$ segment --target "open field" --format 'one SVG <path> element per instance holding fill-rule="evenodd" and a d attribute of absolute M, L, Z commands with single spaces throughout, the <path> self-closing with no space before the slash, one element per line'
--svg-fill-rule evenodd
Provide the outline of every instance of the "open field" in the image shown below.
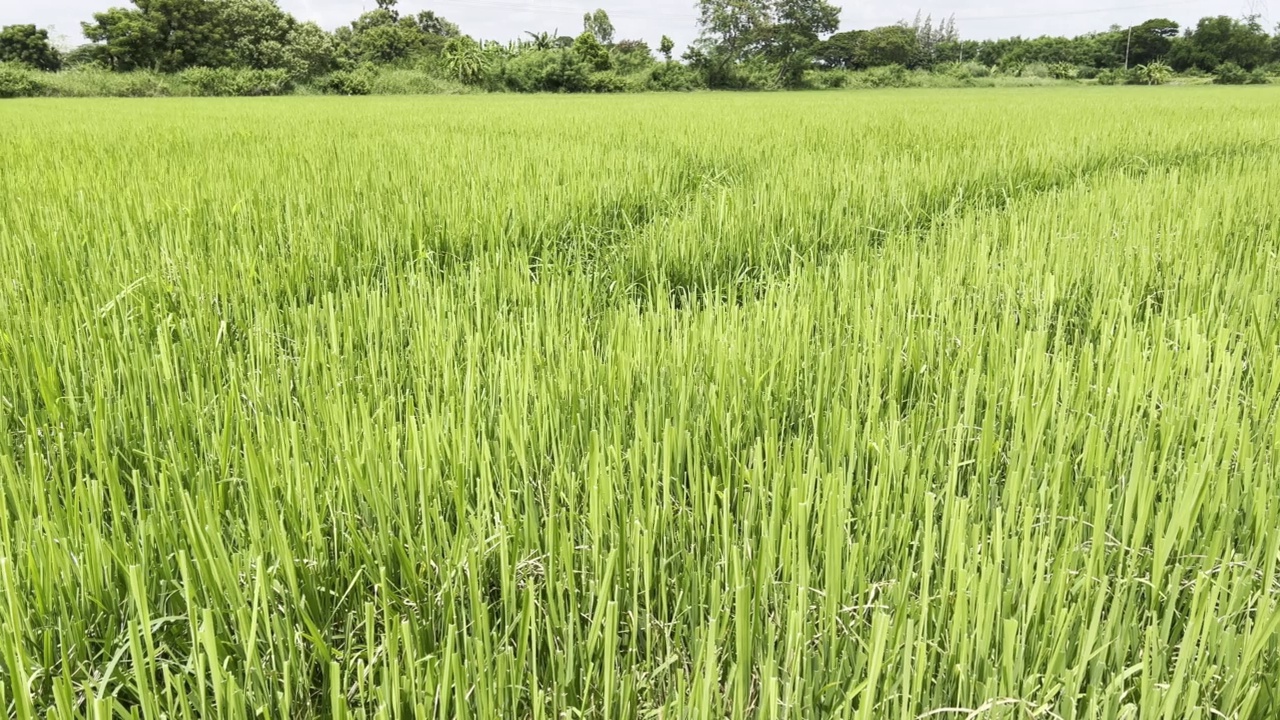
<path fill-rule="evenodd" d="M 1280 714 L 1280 92 L 1266 88 L 1055 88 L 760 95 L 7 102 L 0 110 L 0 699 L 10 717 L 271 718 L 1061 718 L 1266 719 Z"/>

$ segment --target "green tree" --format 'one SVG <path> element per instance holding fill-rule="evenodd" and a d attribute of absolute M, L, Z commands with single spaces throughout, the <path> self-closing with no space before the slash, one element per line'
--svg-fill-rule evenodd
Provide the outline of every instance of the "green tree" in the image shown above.
<path fill-rule="evenodd" d="M 674 48 L 674 42 L 668 35 L 663 35 L 659 46 L 659 50 L 667 63 L 672 63 L 672 55 Z"/>
<path fill-rule="evenodd" d="M 576 38 L 570 51 L 577 60 L 595 71 L 609 70 L 612 64 L 608 49 L 601 43 L 593 33 L 585 31 Z"/>
<path fill-rule="evenodd" d="M 206 0 L 133 0 L 134 9 L 114 8 L 94 15 L 94 22 L 82 24 L 86 38 L 106 46 L 105 56 L 116 70 L 148 68 L 169 73 L 195 66 L 219 67 L 229 64 L 232 59 L 227 25 L 222 21 L 220 4 Z"/>
<path fill-rule="evenodd" d="M 336 67 L 336 44 L 332 36 L 314 22 L 296 24 L 290 32 L 288 38 L 284 65 L 296 79 L 312 79 L 330 72 Z"/>
<path fill-rule="evenodd" d="M 612 45 L 615 34 L 615 29 L 606 11 L 598 8 L 595 12 L 584 14 L 584 31 L 590 33 L 601 44 L 607 46 Z"/>
<path fill-rule="evenodd" d="M 22 64 L 38 70 L 55 71 L 61 68 L 62 59 L 57 50 L 50 44 L 48 31 L 29 24 L 27 25 L 13 25 L 0 28 L 0 63 L 10 62 Z"/>
<path fill-rule="evenodd" d="M 786 87 L 795 87 L 800 83 L 804 70 L 812 66 L 816 50 L 823 36 L 829 35 L 838 29 L 840 9 L 822 0 L 776 0 L 773 7 L 773 22 L 764 30 L 760 45 L 765 57 L 778 65 L 780 84 Z"/>
<path fill-rule="evenodd" d="M 218 6 L 221 23 L 225 25 L 224 36 L 228 38 L 229 64 L 234 66 L 258 69 L 285 68 L 288 64 L 290 37 L 298 23 L 292 16 L 282 10 L 274 0 L 220 0 Z"/>
<path fill-rule="evenodd" d="M 744 59 L 771 22 L 769 0 L 699 0 L 698 6 L 699 10 L 698 24 L 701 29 L 701 51 L 708 55 L 711 62 L 727 63 Z"/>
<path fill-rule="evenodd" d="M 722 81 L 727 67 L 733 63 L 753 58 L 764 59 L 778 68 L 780 81 L 784 85 L 794 85 L 807 67 L 811 66 L 822 37 L 831 33 L 838 27 L 840 9 L 823 0 L 700 0 L 698 22 L 702 32 L 696 54 L 697 62 L 707 68 L 709 84 L 715 85 Z"/>
<path fill-rule="evenodd" d="M 1120 37 L 1116 37 L 1117 45 L 1123 42 L 1123 47 L 1116 47 L 1116 54 L 1120 55 L 1123 51 L 1131 65 L 1145 65 L 1168 55 L 1179 32 L 1180 27 L 1178 23 L 1164 18 L 1156 18 L 1132 27 Z"/>
<path fill-rule="evenodd" d="M 390 64 L 408 57 L 413 50 L 417 39 L 413 33 L 407 31 L 397 23 L 388 25 L 376 25 L 355 34 L 352 41 L 352 49 L 359 60 L 380 64 Z"/>
<path fill-rule="evenodd" d="M 419 12 L 412 20 L 422 34 L 450 38 L 461 36 L 459 26 L 430 10 Z"/>
<path fill-rule="evenodd" d="M 1239 20 L 1226 16 L 1202 18 L 1197 24 L 1180 42 L 1176 43 L 1170 53 L 1169 62 L 1177 70 L 1182 71 L 1194 67 L 1207 71 L 1212 71 L 1222 64 L 1231 61 L 1249 71 L 1266 63 L 1271 54 L 1271 40 L 1255 16 Z"/>
<path fill-rule="evenodd" d="M 630 74 L 645 70 L 654 64 L 654 60 L 651 48 L 642 40 L 621 40 L 614 44 L 610 51 L 614 59 L 613 63 L 618 72 L 625 74 Z"/>
<path fill-rule="evenodd" d="M 818 57 L 826 66 L 853 69 L 893 65 L 912 67 L 920 60 L 921 52 L 916 31 L 910 27 L 902 25 L 894 25 L 865 30 L 856 30 L 833 35 L 818 49 Z"/>

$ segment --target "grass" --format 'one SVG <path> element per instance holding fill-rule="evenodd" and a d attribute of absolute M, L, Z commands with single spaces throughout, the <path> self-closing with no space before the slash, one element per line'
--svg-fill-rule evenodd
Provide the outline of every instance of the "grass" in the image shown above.
<path fill-rule="evenodd" d="M 1280 422 L 1280 152 L 1275 121 L 1280 95 L 1256 88 L 1047 89 L 752 95 L 6 102 L 0 121 L 0 705 L 15 718 L 1144 718 L 1270 718 L 1280 714 Z"/>

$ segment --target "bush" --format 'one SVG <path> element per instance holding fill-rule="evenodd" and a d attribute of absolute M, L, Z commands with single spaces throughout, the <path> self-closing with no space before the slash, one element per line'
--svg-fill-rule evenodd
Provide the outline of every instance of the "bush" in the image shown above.
<path fill-rule="evenodd" d="M 59 97 L 165 97 L 182 93 L 183 88 L 177 87 L 173 77 L 145 71 L 118 73 L 92 66 L 86 66 L 45 76 L 44 94 Z"/>
<path fill-rule="evenodd" d="M 373 82 L 372 74 L 369 70 L 363 69 L 337 71 L 321 77 L 316 84 L 317 88 L 328 94 L 354 96 L 371 94 Z"/>
<path fill-rule="evenodd" d="M 31 97 L 41 93 L 43 86 L 35 72 L 14 64 L 0 64 L 0 98 L 8 98 Z"/>
<path fill-rule="evenodd" d="M 938 67 L 938 72 L 952 78 L 959 80 L 966 80 L 991 77 L 991 69 L 987 66 L 977 62 L 971 61 L 946 64 Z"/>
<path fill-rule="evenodd" d="M 1061 80 L 1076 80 L 1079 76 L 1079 68 L 1073 64 L 1067 63 L 1055 63 L 1048 66 L 1048 77 Z"/>
<path fill-rule="evenodd" d="M 1214 84 L 1227 85 L 1267 84 L 1269 80 L 1264 70 L 1260 69 L 1251 72 L 1232 62 L 1220 64 L 1215 71 Z"/>
<path fill-rule="evenodd" d="M 269 96 L 286 94 L 291 90 L 292 86 L 287 70 L 264 70 L 198 67 L 184 71 L 179 75 L 179 80 L 191 90 L 193 95 L 204 96 Z"/>
<path fill-rule="evenodd" d="M 1097 68 L 1092 66 L 1078 66 L 1076 69 L 1076 79 L 1086 80 L 1098 78 L 1101 71 Z"/>
<path fill-rule="evenodd" d="M 594 93 L 624 93 L 630 89 L 629 84 L 625 78 L 612 71 L 604 71 L 590 74 L 587 80 L 587 88 Z"/>
<path fill-rule="evenodd" d="M 891 65 L 872 68 L 855 74 L 854 80 L 858 85 L 874 88 L 900 88 L 914 86 L 914 82 L 906 68 L 900 65 Z"/>
<path fill-rule="evenodd" d="M 804 73 L 802 83 L 803 87 L 815 89 L 836 89 L 846 87 L 849 81 L 848 73 L 842 70 L 834 69 L 827 70 L 809 70 Z"/>
<path fill-rule="evenodd" d="M 1125 74 L 1123 71 L 1114 69 L 1106 69 L 1099 72 L 1096 77 L 1097 83 L 1101 85 L 1105 85 L 1109 86 L 1114 85 L 1123 84 L 1125 80 Z"/>
<path fill-rule="evenodd" d="M 1040 62 L 1035 62 L 1024 65 L 1018 77 L 1050 78 L 1054 77 L 1048 64 Z"/>
<path fill-rule="evenodd" d="M 418 69 L 385 68 L 369 75 L 370 83 L 370 94 L 379 95 L 462 94 L 475 92 L 474 89 L 455 80 L 446 79 L 421 69 L 421 63 Z"/>
<path fill-rule="evenodd" d="M 696 89 L 699 85 L 697 75 L 686 66 L 678 63 L 668 63 L 654 67 L 650 73 L 650 85 L 653 89 L 661 91 L 684 92 Z"/>

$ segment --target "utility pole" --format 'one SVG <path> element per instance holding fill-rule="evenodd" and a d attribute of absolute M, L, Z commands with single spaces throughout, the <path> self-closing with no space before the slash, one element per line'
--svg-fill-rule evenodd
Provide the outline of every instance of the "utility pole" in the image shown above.
<path fill-rule="evenodd" d="M 1126 46 L 1125 65 L 1125 70 L 1128 71 L 1129 69 L 1130 56 L 1130 52 L 1132 37 L 1132 33 L 1133 29 L 1131 25 L 1128 31 L 1128 38 Z"/>

